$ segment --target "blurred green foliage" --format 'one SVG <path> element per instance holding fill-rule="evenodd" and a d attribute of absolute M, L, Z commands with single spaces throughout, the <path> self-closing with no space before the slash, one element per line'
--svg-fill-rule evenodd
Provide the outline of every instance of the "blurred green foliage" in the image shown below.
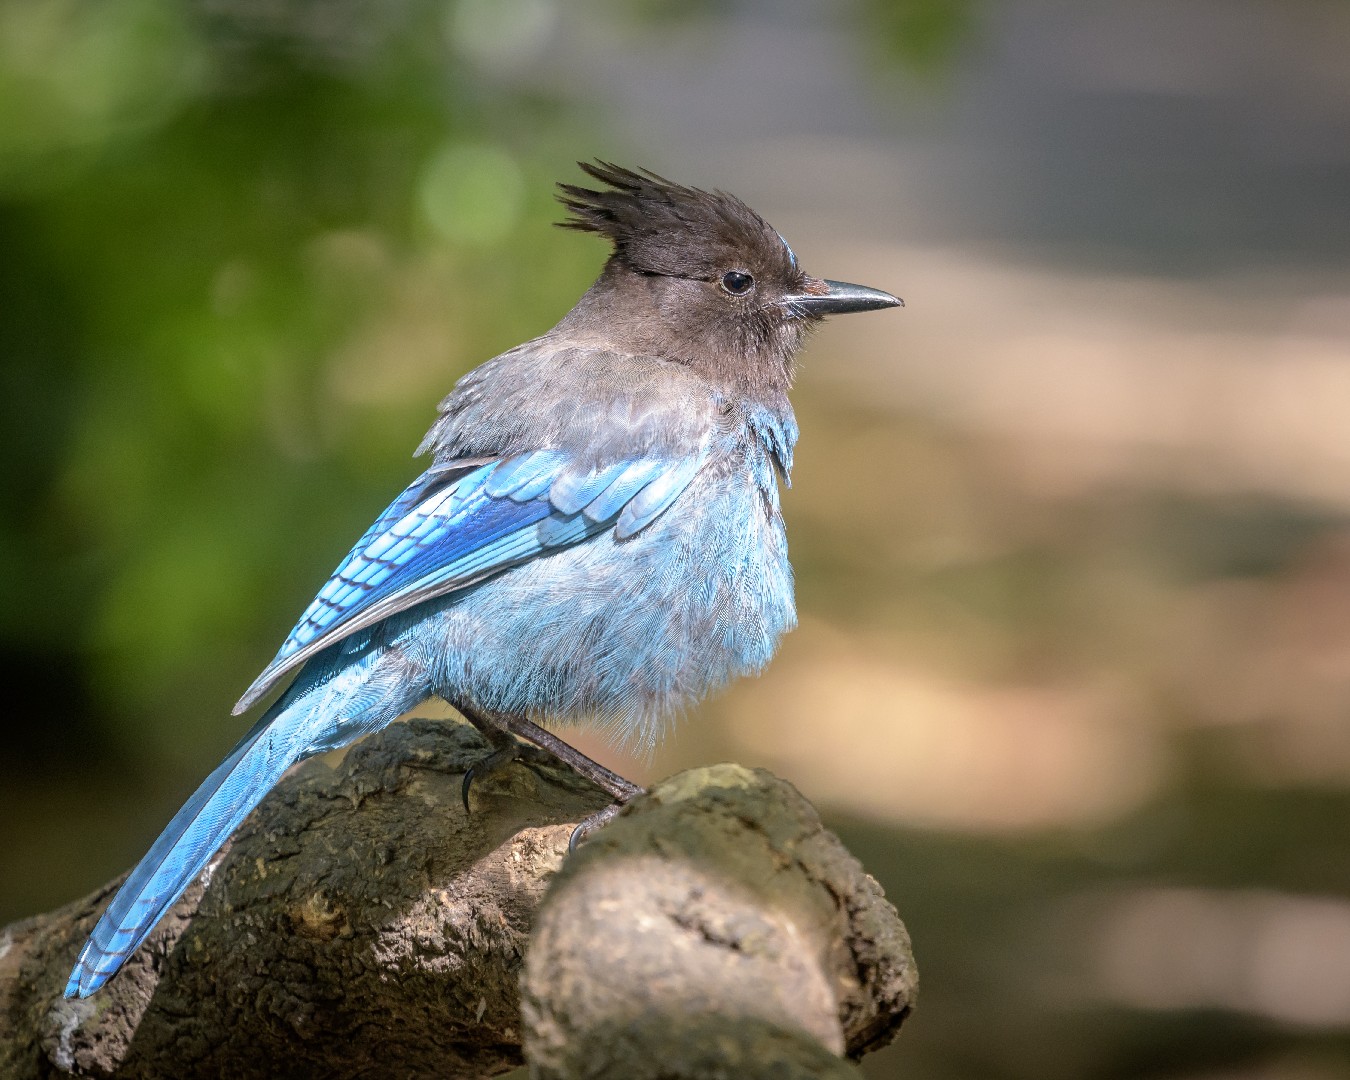
<path fill-rule="evenodd" d="M 867 0 L 863 7 L 863 21 L 870 33 L 870 38 L 886 58 L 898 61 L 908 70 L 924 75 L 931 75 L 949 70 L 952 62 L 975 39 L 978 27 L 978 0 Z"/>
<path fill-rule="evenodd" d="M 191 756 L 195 712 L 220 708 L 284 632 L 276 613 L 299 608 L 343 544 L 416 469 L 408 456 L 438 399 L 469 366 L 557 318 L 594 271 L 603 251 L 553 234 L 550 187 L 577 149 L 594 145 L 556 103 L 500 84 L 475 65 L 499 63 L 513 41 L 528 48 L 536 4 L 187 5 L 161 0 L 117 4 L 53 0 L 0 6 L 0 337 L 6 410 L 0 554 L 16 574 L 0 619 L 0 647 L 8 673 L 79 703 L 76 724 L 113 729 L 124 750 Z"/>

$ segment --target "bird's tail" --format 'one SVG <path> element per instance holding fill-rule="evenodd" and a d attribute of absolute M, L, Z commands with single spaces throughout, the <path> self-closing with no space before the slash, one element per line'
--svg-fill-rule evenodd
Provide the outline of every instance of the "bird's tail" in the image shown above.
<path fill-rule="evenodd" d="M 87 997 L 104 984 L 147 937 L 155 925 L 238 826 L 291 765 L 304 758 L 347 743 L 381 727 L 427 696 L 396 655 L 371 649 L 360 657 L 344 656 L 344 664 L 310 665 L 196 790 L 131 873 L 97 923 L 80 954 L 65 989 L 65 997 Z"/>

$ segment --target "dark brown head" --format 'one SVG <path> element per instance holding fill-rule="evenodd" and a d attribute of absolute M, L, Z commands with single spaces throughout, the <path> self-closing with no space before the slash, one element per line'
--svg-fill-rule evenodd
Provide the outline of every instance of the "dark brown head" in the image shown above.
<path fill-rule="evenodd" d="M 560 200 L 572 214 L 562 227 L 598 233 L 611 241 L 614 253 L 593 293 L 602 303 L 599 311 L 584 303 L 573 313 L 588 323 L 599 316 L 630 345 L 696 365 L 725 372 L 728 365 L 748 365 L 776 382 L 785 382 L 791 358 L 808 329 L 826 315 L 894 306 L 903 303 L 887 293 L 812 277 L 801 270 L 789 245 L 762 217 L 734 195 L 679 185 L 645 170 L 637 172 L 600 162 L 579 164 L 583 171 L 607 187 L 600 190 L 560 183 Z"/>

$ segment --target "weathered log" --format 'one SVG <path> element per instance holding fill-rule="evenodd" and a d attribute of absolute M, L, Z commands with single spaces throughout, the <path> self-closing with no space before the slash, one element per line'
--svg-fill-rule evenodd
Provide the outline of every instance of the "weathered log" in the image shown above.
<path fill-rule="evenodd" d="M 856 1056 L 889 1043 L 911 1006 L 918 981 L 905 928 L 881 891 L 795 789 L 765 771 L 724 764 L 680 774 L 656 786 L 567 860 L 541 908 L 527 953 L 523 986 L 526 1054 L 536 1080 L 571 1080 L 578 1077 L 636 1080 L 691 1080 L 712 1076 L 765 1078 L 857 1076 L 837 1055 Z"/>
<path fill-rule="evenodd" d="M 830 1011 L 824 985 L 807 1002 L 815 1019 L 794 1024 L 772 1013 L 763 1046 L 793 1046 L 815 1070 L 783 1075 L 834 1076 L 840 1050 L 857 1053 L 888 1040 L 908 1007 L 914 974 L 902 926 L 876 888 L 791 789 L 767 776 L 726 766 L 672 777 L 568 857 L 566 844 L 574 823 L 605 804 L 608 798 L 567 770 L 532 758 L 475 783 L 472 815 L 459 804 L 463 771 L 486 752 L 476 731 L 455 721 L 414 720 L 395 725 L 355 746 L 335 769 L 317 760 L 302 765 L 277 786 L 121 972 L 90 1000 L 69 1002 L 60 996 L 74 957 L 118 881 L 75 903 L 0 931 L 0 1076 L 13 1077 L 478 1077 L 507 1071 L 523 1062 L 520 981 L 523 958 L 536 918 L 548 944 L 539 969 L 604 929 L 597 912 L 576 916 L 576 881 L 628 837 L 645 836 L 647 864 L 664 867 L 659 875 L 602 874 L 602 888 L 621 891 L 624 911 L 669 914 L 682 874 L 719 882 L 680 917 L 695 934 L 757 916 L 805 935 L 798 950 L 779 943 L 777 957 L 757 956 L 760 980 L 777 964 L 785 979 L 820 961 L 836 995 L 839 1035 L 818 1019 Z M 570 1040 L 594 1046 L 594 1027 L 541 1042 L 530 1027 L 538 1076 L 560 1076 Z M 556 1013 L 557 994 L 531 959 L 530 1025 Z M 798 863 L 787 907 L 765 890 L 765 858 Z M 690 814 L 723 823 L 698 833 L 714 843 L 706 860 L 688 851 Z M 590 977 L 634 978 L 623 970 L 634 955 L 595 955 Z M 690 986 L 706 977 L 702 967 L 682 972 L 675 954 L 665 977 Z M 733 806 L 746 822 L 738 839 L 726 813 Z M 741 906 L 723 909 L 723 893 Z"/>

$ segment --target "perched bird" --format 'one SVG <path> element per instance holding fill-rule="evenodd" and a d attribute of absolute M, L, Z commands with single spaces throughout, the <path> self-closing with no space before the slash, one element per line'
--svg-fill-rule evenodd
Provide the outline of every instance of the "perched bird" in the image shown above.
<path fill-rule="evenodd" d="M 900 305 L 889 293 L 808 276 L 781 235 L 745 204 L 729 194 L 677 185 L 653 174 L 599 163 L 580 165 L 602 188 L 560 184 L 567 227 L 599 234 L 614 246 L 600 277 L 554 329 L 483 364 L 457 382 L 420 447 L 432 464 L 380 515 L 339 566 L 234 711 L 247 710 L 293 671 L 294 680 L 178 812 L 106 909 L 80 953 L 64 994 L 87 997 L 118 969 L 256 804 L 296 761 L 351 743 L 432 697 L 443 697 L 487 734 L 496 750 L 481 769 L 509 761 L 521 736 L 567 761 L 622 803 L 641 790 L 587 758 L 540 725 L 595 721 L 639 743 L 652 739 L 664 716 L 739 675 L 762 670 L 796 617 L 778 484 L 789 477 L 798 430 L 788 398 L 794 352 L 822 316 Z"/>

